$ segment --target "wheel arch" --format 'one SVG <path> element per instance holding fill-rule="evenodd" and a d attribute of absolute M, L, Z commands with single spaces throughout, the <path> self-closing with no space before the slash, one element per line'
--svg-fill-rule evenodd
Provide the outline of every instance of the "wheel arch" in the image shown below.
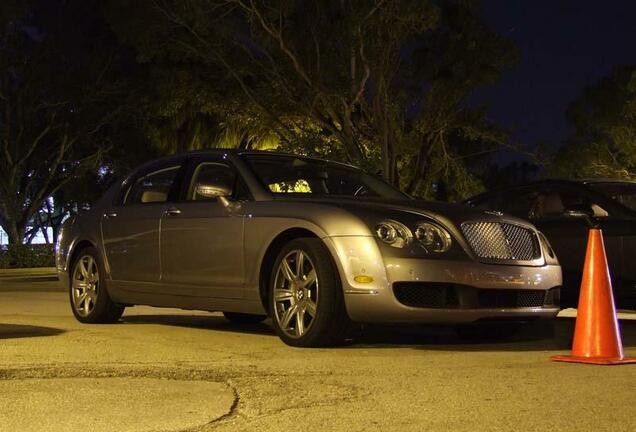
<path fill-rule="evenodd" d="M 289 241 L 299 238 L 321 238 L 316 233 L 306 228 L 295 227 L 286 229 L 273 238 L 268 247 L 261 261 L 259 271 L 259 294 L 262 306 L 269 315 L 268 297 L 269 283 L 273 269 L 274 263 L 280 251 Z"/>
<path fill-rule="evenodd" d="M 67 262 L 67 271 L 70 279 L 72 276 L 73 266 L 81 251 L 89 247 L 97 249 L 97 246 L 92 242 L 86 239 L 83 239 L 78 241 L 73 245 L 69 255 Z"/>

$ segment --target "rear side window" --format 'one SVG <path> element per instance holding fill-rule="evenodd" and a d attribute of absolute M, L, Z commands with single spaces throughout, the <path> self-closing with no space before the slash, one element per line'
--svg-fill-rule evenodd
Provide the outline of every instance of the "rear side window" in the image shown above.
<path fill-rule="evenodd" d="M 158 170 L 147 174 L 137 178 L 129 190 L 125 200 L 125 205 L 129 205 L 145 203 L 159 203 L 167 201 L 180 169 L 180 165 L 176 165 Z"/>

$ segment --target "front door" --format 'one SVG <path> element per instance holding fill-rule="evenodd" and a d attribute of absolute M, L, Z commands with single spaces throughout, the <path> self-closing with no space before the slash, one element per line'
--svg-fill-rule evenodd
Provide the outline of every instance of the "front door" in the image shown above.
<path fill-rule="evenodd" d="M 169 286 L 172 294 L 179 295 L 224 298 L 242 298 L 244 281 L 243 241 L 244 225 L 244 213 L 238 198 L 240 180 L 235 169 L 223 159 L 208 158 L 191 160 L 188 175 L 182 193 L 182 199 L 167 208 L 161 224 L 161 240 L 162 282 Z M 228 201 L 217 197 L 220 190 L 231 201 L 231 205 L 227 206 Z"/>
<path fill-rule="evenodd" d="M 175 187 L 175 183 L 181 166 L 178 162 L 166 161 L 161 166 L 156 166 L 132 179 L 132 183 L 121 199 L 121 203 L 115 205 L 104 212 L 101 225 L 106 263 L 112 280 L 123 289 L 153 292 L 160 279 L 160 223 L 165 210 L 166 203 Z"/>

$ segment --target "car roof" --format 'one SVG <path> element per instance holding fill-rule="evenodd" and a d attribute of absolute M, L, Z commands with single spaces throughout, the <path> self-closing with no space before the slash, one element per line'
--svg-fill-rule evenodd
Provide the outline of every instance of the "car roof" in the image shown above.
<path fill-rule="evenodd" d="M 553 184 L 560 184 L 583 185 L 587 184 L 608 183 L 622 183 L 635 184 L 636 182 L 628 180 L 623 179 L 601 178 L 585 178 L 565 179 L 555 178 L 553 179 L 545 179 L 512 186 L 505 189 L 513 189 L 522 187 L 526 187 L 536 185 L 540 185 L 552 183 Z"/>
<path fill-rule="evenodd" d="M 286 152 L 271 151 L 261 150 L 263 151 L 255 150 L 238 150 L 235 154 L 242 155 L 259 155 L 257 156 L 266 155 L 300 158 L 307 159 L 315 160 L 324 162 L 342 165 L 352 168 L 359 169 L 359 168 L 346 162 L 338 161 L 311 156 L 300 155 Z"/>
<path fill-rule="evenodd" d="M 591 178 L 569 179 L 563 179 L 555 178 L 553 179 L 545 179 L 496 189 L 485 192 L 486 193 L 498 191 L 514 190 L 517 189 L 550 184 L 572 185 L 576 186 L 592 184 L 609 183 L 617 183 L 636 184 L 636 182 L 623 179 L 601 178 Z"/>
<path fill-rule="evenodd" d="M 586 185 L 606 183 L 615 183 L 636 184 L 636 182 L 623 179 L 601 178 L 590 178 L 564 179 L 555 178 L 551 179 L 546 179 L 498 188 L 494 188 L 466 199 L 464 202 L 470 202 L 480 198 L 484 198 L 499 193 L 538 186 L 554 185 L 558 185 L 580 187 L 585 187 Z"/>
<path fill-rule="evenodd" d="M 290 157 L 320 161 L 327 163 L 342 165 L 350 168 L 359 169 L 358 167 L 344 162 L 309 156 L 295 154 L 291 153 L 266 150 L 251 150 L 232 148 L 208 148 L 210 149 L 193 150 L 160 157 L 147 162 L 135 169 L 135 170 L 157 162 L 196 155 L 217 155 L 230 154 L 242 156 L 258 155 L 259 156 L 269 156 Z"/>
<path fill-rule="evenodd" d="M 623 179 L 601 178 L 587 178 L 578 180 L 580 183 L 587 184 L 610 183 L 617 183 L 636 184 L 636 181 L 634 181 Z"/>

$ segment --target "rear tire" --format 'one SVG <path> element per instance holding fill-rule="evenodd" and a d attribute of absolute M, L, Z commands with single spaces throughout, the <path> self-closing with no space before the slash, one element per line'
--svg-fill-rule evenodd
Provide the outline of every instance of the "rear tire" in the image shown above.
<path fill-rule="evenodd" d="M 229 321 L 233 323 L 242 324 L 255 324 L 263 321 L 268 317 L 265 315 L 261 315 L 241 313 L 231 312 L 223 312 L 224 317 Z"/>
<path fill-rule="evenodd" d="M 105 284 L 104 269 L 99 252 L 93 247 L 86 247 L 79 251 L 76 258 L 71 264 L 69 298 L 72 311 L 76 319 L 83 323 L 112 323 L 117 322 L 124 312 L 125 307 L 113 302 L 109 295 Z"/>
<path fill-rule="evenodd" d="M 303 347 L 319 347 L 336 345 L 344 342 L 351 323 L 346 312 L 340 278 L 329 251 L 320 239 L 310 238 L 299 238 L 291 241 L 284 246 L 277 257 L 269 284 L 269 308 L 275 330 L 281 339 L 290 346 Z"/>

